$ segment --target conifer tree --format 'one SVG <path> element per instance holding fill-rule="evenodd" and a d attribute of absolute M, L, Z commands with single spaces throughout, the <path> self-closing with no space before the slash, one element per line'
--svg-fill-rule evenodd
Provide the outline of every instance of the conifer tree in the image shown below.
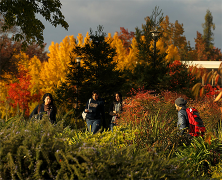
<path fill-rule="evenodd" d="M 208 60 L 210 60 L 213 55 L 214 52 L 213 51 L 214 46 L 213 45 L 213 41 L 214 39 L 212 30 L 215 30 L 215 24 L 213 22 L 213 17 L 210 11 L 211 10 L 207 10 L 205 17 L 205 23 L 202 24 L 203 30 L 203 38 L 205 42 L 205 50 L 207 54 Z"/>
<path fill-rule="evenodd" d="M 215 24 L 213 22 L 213 17 L 210 11 L 211 10 L 207 10 L 205 17 L 205 23 L 202 24 L 203 30 L 203 39 L 205 40 L 206 44 L 206 49 L 209 50 L 211 48 L 213 48 L 213 39 L 214 41 L 213 35 L 214 35 L 212 31 L 213 30 L 215 30 Z"/>
<path fill-rule="evenodd" d="M 74 46 L 73 52 L 76 56 L 81 57 L 83 62 L 81 66 L 77 66 L 77 65 L 73 56 L 69 68 L 69 72 L 66 77 L 67 81 L 61 86 L 57 92 L 57 94 L 60 98 L 60 99 L 69 97 L 70 102 L 75 102 L 75 88 L 78 84 L 78 97 L 80 109 L 83 109 L 87 101 L 91 96 L 91 92 L 94 90 L 98 90 L 101 96 L 104 100 L 106 104 L 106 108 L 108 108 L 109 104 L 112 100 L 112 94 L 116 91 L 121 90 L 121 86 L 124 82 L 120 72 L 117 68 L 117 63 L 113 59 L 116 54 L 116 50 L 110 47 L 111 42 L 105 39 L 106 33 L 103 32 L 103 26 L 98 26 L 97 30 L 94 34 L 90 28 L 90 36 L 89 43 L 85 44 L 85 46 Z"/>
<path fill-rule="evenodd" d="M 153 11 L 151 16 L 145 18 L 146 22 L 146 23 L 142 25 L 142 29 L 140 30 L 137 26 L 135 36 L 136 36 L 138 51 L 138 56 L 139 62 L 137 63 L 138 69 L 135 70 L 133 76 L 131 77 L 134 77 L 132 80 L 135 81 L 135 77 L 136 78 L 139 84 L 139 86 L 145 86 L 146 89 L 156 89 L 160 78 L 164 75 L 166 71 L 166 67 L 164 61 L 166 54 L 161 54 L 158 49 L 156 49 L 156 53 L 154 56 L 154 49 L 152 48 L 153 38 L 152 39 L 151 31 L 155 30 L 159 30 L 160 32 L 160 24 L 163 20 L 163 16 L 159 10 L 158 9 L 160 8 L 156 7 L 155 6 L 155 10 Z M 158 16 L 159 18 L 157 22 L 157 20 Z"/>

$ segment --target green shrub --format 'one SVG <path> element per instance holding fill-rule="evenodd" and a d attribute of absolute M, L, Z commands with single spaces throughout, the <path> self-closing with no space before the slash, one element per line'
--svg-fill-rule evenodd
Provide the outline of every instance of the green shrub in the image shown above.
<path fill-rule="evenodd" d="M 1 143 L 0 150 L 0 177 L 3 179 L 68 179 L 81 178 L 85 176 L 85 172 L 87 168 L 83 168 L 88 160 L 84 157 L 78 154 L 78 149 L 81 145 L 81 143 L 70 146 L 67 141 L 67 136 L 66 138 L 64 134 L 61 138 L 59 134 L 63 132 L 63 124 L 61 123 L 54 125 L 50 123 L 47 117 L 44 117 L 43 120 L 38 121 L 34 120 L 28 121 L 22 118 L 14 118 L 10 126 L 6 126 L 1 129 L 0 138 Z"/>
<path fill-rule="evenodd" d="M 208 135 L 207 134 L 205 142 L 204 140 L 201 136 L 196 138 L 197 137 L 193 137 L 192 143 L 188 146 L 184 144 L 184 148 L 180 149 L 178 147 L 178 152 L 176 152 L 176 154 L 181 160 L 181 164 L 184 169 L 189 169 L 188 174 L 192 176 L 192 177 L 211 176 L 211 168 L 216 165 L 221 161 L 222 155 L 221 156 L 222 150 L 222 142 L 216 138 L 211 138 L 214 136 Z"/>

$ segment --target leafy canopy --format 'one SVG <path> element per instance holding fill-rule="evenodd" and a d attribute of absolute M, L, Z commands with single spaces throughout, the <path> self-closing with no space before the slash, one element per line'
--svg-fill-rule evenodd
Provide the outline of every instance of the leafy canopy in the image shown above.
<path fill-rule="evenodd" d="M 16 33 L 14 37 L 15 41 L 24 40 L 23 45 L 27 45 L 27 43 L 34 42 L 38 41 L 38 44 L 42 45 L 44 40 L 43 35 L 43 30 L 46 28 L 40 20 L 36 18 L 36 14 L 39 14 L 45 18 L 45 20 L 50 22 L 54 26 L 60 25 L 67 30 L 69 25 L 65 20 L 65 18 L 60 10 L 62 5 L 60 0 L 30 0 L 26 1 L 22 0 L 0 0 L 0 14 L 2 14 L 4 19 L 4 24 L 1 30 L 6 31 L 10 29 L 14 26 L 20 27 L 20 32 Z"/>

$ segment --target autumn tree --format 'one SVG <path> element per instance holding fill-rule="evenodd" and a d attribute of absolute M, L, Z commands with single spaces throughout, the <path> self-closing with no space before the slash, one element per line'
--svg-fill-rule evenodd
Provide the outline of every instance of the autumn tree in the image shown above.
<path fill-rule="evenodd" d="M 20 71 L 17 77 L 18 81 L 19 82 L 15 82 L 8 85 L 8 95 L 7 99 L 9 99 L 12 106 L 12 107 L 17 108 L 18 105 L 22 112 L 23 110 L 25 114 L 24 115 L 28 117 L 29 115 L 29 103 L 35 101 L 39 101 L 40 97 L 39 98 L 39 94 L 31 94 L 29 89 L 31 88 L 30 86 L 31 84 L 30 79 L 31 81 L 31 77 L 28 73 L 27 70 L 24 69 Z"/>
<path fill-rule="evenodd" d="M 13 44 L 10 40 L 6 35 L 2 35 L 4 36 L 0 37 L 0 72 L 0 80 L 2 80 L 6 78 L 5 74 L 17 74 L 18 70 L 17 63 L 18 65 L 18 58 L 17 60 L 14 56 L 14 54 L 19 53 L 19 49 L 17 45 L 18 44 Z"/>
<path fill-rule="evenodd" d="M 40 45 L 42 45 L 44 40 L 43 35 L 43 31 L 45 27 L 41 21 L 37 17 L 36 19 L 36 14 L 39 14 L 52 24 L 54 26 L 60 25 L 68 31 L 68 24 L 65 20 L 65 18 L 60 10 L 62 5 L 60 0 L 53 1 L 51 0 L 33 0 L 29 1 L 19 0 L 16 1 L 12 0 L 0 0 L 0 12 L 4 19 L 4 23 L 2 27 L 2 31 L 6 31 L 12 27 L 17 26 L 20 31 L 15 34 L 14 38 L 16 41 L 23 40 L 23 45 L 27 45 L 27 43 L 36 42 Z"/>
<path fill-rule="evenodd" d="M 203 38 L 202 34 L 197 31 L 197 38 L 195 38 L 195 43 L 196 57 L 197 59 L 196 60 L 200 61 L 204 61 L 208 60 L 207 54 L 205 50 L 206 46 L 206 43 Z"/>
<path fill-rule="evenodd" d="M 50 54 L 49 52 L 48 54 L 49 58 L 48 61 L 43 63 L 41 69 L 40 77 L 41 81 L 42 91 L 54 93 L 55 88 L 59 87 L 61 83 L 65 81 L 66 73 L 67 73 L 68 65 L 70 62 L 70 54 L 75 45 L 75 40 L 74 36 L 66 36 L 60 44 L 52 42 L 52 43 L 49 47 Z"/>
<path fill-rule="evenodd" d="M 8 37 L 7 35 L 3 34 L 0 38 L 0 79 L 3 79 L 4 75 L 5 74 L 9 73 L 10 74 L 15 75 L 19 72 L 18 71 L 17 67 L 19 59 L 17 59 L 14 57 L 22 52 L 22 49 L 22 43 L 21 41 L 17 42 L 18 41 L 13 41 L 13 38 Z M 47 52 L 45 50 L 45 44 L 41 47 L 35 43 L 32 44 L 27 46 L 26 50 L 24 51 L 29 57 L 30 59 L 34 57 L 35 56 L 42 62 L 44 62 L 48 60 Z"/>
<path fill-rule="evenodd" d="M 125 27 L 120 27 L 120 32 L 117 32 L 118 34 L 119 39 L 122 41 L 124 47 L 127 51 L 127 55 L 129 53 L 131 44 L 132 43 L 132 39 L 135 37 L 135 33 L 131 31 L 129 33 L 128 29 L 123 28 Z"/>
<path fill-rule="evenodd" d="M 163 43 L 163 47 L 167 53 L 168 55 L 166 58 L 167 61 L 171 62 L 175 60 L 190 60 L 193 58 L 192 55 L 192 47 L 191 49 L 189 40 L 187 43 L 186 38 L 183 33 L 184 33 L 184 31 L 183 24 L 180 24 L 177 19 L 175 22 L 176 23 L 171 23 L 168 16 L 165 16 L 164 20 L 162 21 L 160 25 L 161 27 L 161 31 L 163 35 L 161 39 L 160 39 Z"/>

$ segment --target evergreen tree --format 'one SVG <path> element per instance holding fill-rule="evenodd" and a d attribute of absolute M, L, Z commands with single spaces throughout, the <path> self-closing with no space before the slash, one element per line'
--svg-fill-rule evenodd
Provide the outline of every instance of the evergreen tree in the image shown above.
<path fill-rule="evenodd" d="M 202 24 L 203 30 L 203 38 L 206 44 L 205 50 L 208 55 L 208 60 L 210 60 L 212 55 L 213 55 L 213 41 L 214 39 L 212 30 L 215 30 L 215 24 L 213 22 L 213 17 L 210 11 L 211 10 L 207 10 L 205 17 L 205 23 Z"/>
<path fill-rule="evenodd" d="M 111 39 L 105 40 L 106 33 L 103 32 L 103 27 L 99 26 L 95 32 L 95 35 L 90 28 L 90 37 L 89 42 L 85 43 L 85 46 L 75 46 L 73 50 L 73 54 L 77 56 L 82 58 L 83 63 L 81 63 L 81 67 L 77 65 L 73 57 L 70 64 L 68 73 L 66 77 L 67 81 L 57 90 L 57 94 L 60 100 L 65 100 L 69 98 L 71 103 L 75 102 L 76 96 L 76 88 L 78 85 L 78 99 L 79 109 L 82 111 L 88 99 L 92 96 L 91 93 L 93 90 L 97 90 L 100 92 L 100 96 L 104 99 L 106 112 L 108 112 L 109 104 L 112 100 L 112 96 L 115 91 L 121 90 L 121 87 L 124 82 L 124 80 L 121 75 L 123 74 L 117 69 L 117 63 L 113 59 L 116 54 L 115 49 L 110 47 L 111 42 L 107 42 Z"/>
<path fill-rule="evenodd" d="M 135 78 L 139 80 L 137 86 L 143 86 L 147 89 L 157 89 L 157 86 L 166 71 L 166 66 L 164 62 L 164 59 L 166 55 L 166 53 L 161 54 L 159 50 L 155 47 L 155 43 L 152 48 L 152 44 L 154 41 L 151 32 L 152 31 L 160 31 L 160 23 L 161 23 L 163 19 L 163 15 L 159 12 L 158 7 L 155 7 L 155 10 L 153 11 L 151 16 L 145 18 L 146 24 L 144 24 L 143 23 L 141 31 L 137 26 L 135 36 L 136 36 L 138 51 L 138 62 L 136 66 L 138 66 L 133 73 L 134 73 L 132 77 L 136 77 L 138 78 Z M 158 21 L 157 22 L 158 15 L 159 17 Z M 134 81 L 134 78 L 130 80 Z M 159 37 L 162 36 L 160 33 Z M 156 48 L 156 52 L 154 52 L 155 50 Z M 156 41 L 158 40 L 157 38 Z M 145 73 L 140 73 L 143 72 Z"/>
<path fill-rule="evenodd" d="M 203 37 L 206 43 L 206 49 L 209 50 L 211 48 L 213 48 L 213 41 L 214 39 L 212 29 L 215 30 L 215 24 L 213 22 L 213 17 L 210 11 L 211 10 L 207 10 L 205 17 L 205 23 L 202 24 L 203 30 Z"/>

